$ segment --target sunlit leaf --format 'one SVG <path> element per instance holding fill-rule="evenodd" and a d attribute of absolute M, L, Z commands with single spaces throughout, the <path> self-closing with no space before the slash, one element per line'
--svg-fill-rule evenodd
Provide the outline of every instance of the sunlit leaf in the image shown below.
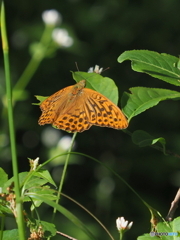
<path fill-rule="evenodd" d="M 157 78 L 174 85 L 179 86 L 180 86 L 180 70 L 178 66 L 179 60 L 177 57 L 167 54 L 164 53 L 160 54 L 156 52 L 145 50 L 134 50 L 130 51 L 126 51 L 119 56 L 118 61 L 121 63 L 126 60 L 130 60 L 131 62 L 132 69 L 138 72 L 142 72 L 150 75 L 153 77 Z"/>
<path fill-rule="evenodd" d="M 123 102 L 126 103 L 125 108 L 124 106 L 124 111 L 129 121 L 134 117 L 148 109 L 156 105 L 161 101 L 168 99 L 172 99 L 176 100 L 180 98 L 180 93 L 176 91 L 169 90 L 163 89 L 153 88 L 137 87 L 133 87 L 135 88 L 130 88 L 131 93 L 129 93 L 125 92 L 123 95 Z"/>

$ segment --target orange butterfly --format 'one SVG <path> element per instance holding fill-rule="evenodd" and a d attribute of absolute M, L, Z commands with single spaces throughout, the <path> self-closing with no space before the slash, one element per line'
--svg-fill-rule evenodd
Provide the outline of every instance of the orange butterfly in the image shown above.
<path fill-rule="evenodd" d="M 40 104 L 40 108 L 42 112 L 38 122 L 41 125 L 47 124 L 51 124 L 57 128 L 72 132 L 82 132 L 89 129 L 93 125 L 104 127 L 108 127 L 116 129 L 124 129 L 128 127 L 128 122 L 126 118 L 120 109 L 112 102 L 107 98 L 101 94 L 91 89 L 85 88 L 86 80 L 82 80 L 74 85 L 65 88 L 55 93 L 46 99 Z"/>

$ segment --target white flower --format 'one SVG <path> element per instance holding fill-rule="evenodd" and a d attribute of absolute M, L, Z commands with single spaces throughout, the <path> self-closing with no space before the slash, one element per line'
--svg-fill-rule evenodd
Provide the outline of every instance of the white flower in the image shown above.
<path fill-rule="evenodd" d="M 69 47 L 73 44 L 73 40 L 69 35 L 67 30 L 66 29 L 56 28 L 55 28 L 52 33 L 52 37 L 55 42 L 59 45 L 65 47 Z"/>
<path fill-rule="evenodd" d="M 56 10 L 52 9 L 53 10 L 47 10 L 42 13 L 42 18 L 45 24 L 50 25 L 55 25 L 59 23 L 61 23 L 62 19 L 62 17 L 60 13 Z"/>
<path fill-rule="evenodd" d="M 118 230 L 120 231 L 121 230 L 127 230 L 131 228 L 133 224 L 133 222 L 130 222 L 128 225 L 128 221 L 125 221 L 124 217 L 119 217 L 116 221 L 116 225 Z"/>
<path fill-rule="evenodd" d="M 58 146 L 62 148 L 64 150 L 68 150 L 71 145 L 72 140 L 73 139 L 69 136 L 64 135 L 66 136 L 62 137 L 58 143 Z"/>
<path fill-rule="evenodd" d="M 37 169 L 39 160 L 39 158 L 38 156 L 35 160 L 31 159 L 29 159 L 31 170 L 32 172 L 32 170 L 35 171 Z"/>
<path fill-rule="evenodd" d="M 101 68 L 97 65 L 96 64 L 94 68 L 92 67 L 91 66 L 88 70 L 88 73 L 93 73 L 94 72 L 100 74 L 102 73 L 103 69 L 104 68 Z"/>
<path fill-rule="evenodd" d="M 34 166 L 33 170 L 36 170 L 37 167 L 39 162 L 39 157 L 37 157 L 34 161 Z"/>

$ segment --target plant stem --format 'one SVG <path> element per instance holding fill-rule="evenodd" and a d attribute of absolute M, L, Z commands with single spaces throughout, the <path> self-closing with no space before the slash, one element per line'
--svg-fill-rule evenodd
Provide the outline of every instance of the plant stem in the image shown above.
<path fill-rule="evenodd" d="M 67 154 L 63 170 L 59 186 L 57 197 L 56 203 L 58 204 L 58 202 L 59 202 L 62 189 L 65 178 L 65 176 L 69 160 L 70 156 L 70 154 Z M 74 145 L 75 138 L 77 134 L 77 133 L 78 132 L 74 133 L 72 139 L 70 147 L 68 151 L 68 153 L 72 151 L 73 143 Z M 54 221 L 56 210 L 56 208 L 54 208 L 52 220 Z"/>
<path fill-rule="evenodd" d="M 23 91 L 26 87 L 39 66 L 41 62 L 45 57 L 49 46 L 52 40 L 51 39 L 51 35 L 53 28 L 52 26 L 46 26 L 46 27 L 42 35 L 40 42 L 38 43 L 38 47 L 36 47 L 37 51 L 34 52 L 31 59 L 26 68 L 17 82 L 13 90 L 19 90 Z M 37 50 L 42 48 L 43 45 L 43 50 L 39 51 Z"/>
<path fill-rule="evenodd" d="M 14 88 L 14 90 L 24 90 L 27 85 L 32 77 L 39 66 L 41 61 L 41 59 L 37 59 L 33 56 L 30 61 L 23 73 L 16 84 Z"/>
<path fill-rule="evenodd" d="M 123 239 L 123 235 L 120 231 L 120 238 L 118 239 L 122 240 Z"/>
<path fill-rule="evenodd" d="M 15 136 L 14 123 L 13 111 L 12 98 L 12 92 L 10 76 L 9 55 L 9 51 L 7 37 L 6 30 L 5 17 L 5 13 L 4 4 L 2 1 L 1 10 L 1 28 L 2 44 L 4 60 L 5 73 L 6 85 L 7 103 L 9 130 L 10 137 L 11 151 L 12 159 L 12 163 L 14 178 L 15 189 L 16 201 L 16 206 L 17 222 L 19 233 L 19 239 L 23 240 L 27 239 L 25 237 L 25 230 L 24 223 L 23 210 L 22 201 L 20 197 L 20 191 L 18 173 L 17 157 L 16 150 Z"/>

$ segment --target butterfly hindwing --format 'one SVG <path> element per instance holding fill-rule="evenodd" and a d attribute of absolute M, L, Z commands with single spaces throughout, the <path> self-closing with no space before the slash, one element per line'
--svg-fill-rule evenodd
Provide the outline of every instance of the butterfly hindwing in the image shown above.
<path fill-rule="evenodd" d="M 64 114 L 59 116 L 53 124 L 56 127 L 60 129 L 62 129 L 71 132 L 82 132 L 89 129 L 92 125 L 93 124 L 90 124 L 84 110 L 82 109 L 77 108 L 74 110 L 75 109 L 68 110 L 70 111 Z"/>
<path fill-rule="evenodd" d="M 104 96 L 101 94 L 94 91 L 90 91 L 91 94 L 88 94 L 89 90 L 90 89 L 84 89 L 87 93 L 88 98 L 86 102 L 86 113 L 90 112 L 89 122 L 92 124 L 104 127 L 109 127 L 117 129 L 122 129 L 127 128 L 128 123 L 124 115 L 120 109 L 112 102 Z"/>

